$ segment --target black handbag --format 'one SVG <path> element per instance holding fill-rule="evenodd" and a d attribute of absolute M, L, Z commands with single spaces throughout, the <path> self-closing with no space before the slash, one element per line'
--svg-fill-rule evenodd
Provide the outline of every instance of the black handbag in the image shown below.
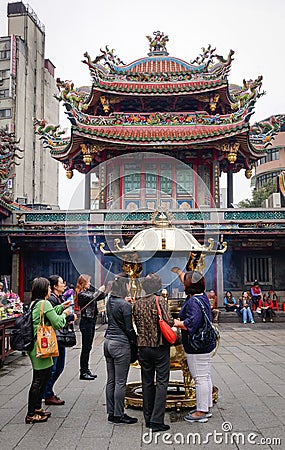
<path fill-rule="evenodd" d="M 204 320 L 202 326 L 198 330 L 198 331 L 191 336 L 189 334 L 189 343 L 193 349 L 197 351 L 206 349 L 208 347 L 212 344 L 217 342 L 218 336 L 218 331 L 213 325 L 207 314 L 203 305 L 197 297 L 192 297 L 197 301 L 200 306 L 202 310 Z"/>
<path fill-rule="evenodd" d="M 69 324 L 62 328 L 63 329 L 56 330 L 56 334 L 58 345 L 64 347 L 72 347 L 76 345 L 76 335 L 74 329 L 73 324 Z"/>

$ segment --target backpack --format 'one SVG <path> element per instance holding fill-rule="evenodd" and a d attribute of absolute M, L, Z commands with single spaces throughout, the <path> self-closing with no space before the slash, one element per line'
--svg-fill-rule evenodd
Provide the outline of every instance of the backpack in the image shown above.
<path fill-rule="evenodd" d="M 12 350 L 17 350 L 25 352 L 25 351 L 29 352 L 33 349 L 35 341 L 35 336 L 33 327 L 32 310 L 36 303 L 35 301 L 29 308 L 27 312 L 25 312 L 15 320 L 14 328 L 11 330 L 10 339 L 10 346 Z"/>
<path fill-rule="evenodd" d="M 213 325 L 211 321 L 206 313 L 205 308 L 201 302 L 197 297 L 193 297 L 198 303 L 202 310 L 203 318 L 203 324 L 190 338 L 189 334 L 189 343 L 195 351 L 199 351 L 204 350 L 214 343 L 216 344 L 219 335 L 217 329 Z"/>

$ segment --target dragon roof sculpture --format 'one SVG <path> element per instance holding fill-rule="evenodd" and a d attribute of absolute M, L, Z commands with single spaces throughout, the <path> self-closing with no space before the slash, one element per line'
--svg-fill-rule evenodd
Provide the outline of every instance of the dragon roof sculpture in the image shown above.
<path fill-rule="evenodd" d="M 14 177 L 13 166 L 18 164 L 16 160 L 18 159 L 22 159 L 21 153 L 23 152 L 18 145 L 20 141 L 15 139 L 15 134 L 8 132 L 6 128 L 0 128 L 0 199 L 8 203 L 12 202 L 12 198 L 7 185 L 8 181 Z"/>

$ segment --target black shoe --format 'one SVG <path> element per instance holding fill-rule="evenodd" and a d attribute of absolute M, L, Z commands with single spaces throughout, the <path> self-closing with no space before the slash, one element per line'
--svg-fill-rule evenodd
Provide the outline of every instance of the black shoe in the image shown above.
<path fill-rule="evenodd" d="M 114 415 L 113 414 L 109 414 L 108 417 L 108 422 L 109 422 L 113 423 L 114 421 Z"/>
<path fill-rule="evenodd" d="M 89 368 L 86 372 L 86 373 L 94 378 L 94 379 L 97 378 L 97 375 L 92 373 Z"/>
<path fill-rule="evenodd" d="M 86 372 L 87 373 L 84 373 L 80 374 L 80 375 L 79 379 L 82 380 L 94 380 L 95 378 L 96 377 L 92 376 Z"/>
<path fill-rule="evenodd" d="M 150 423 L 148 420 L 146 423 L 145 421 L 146 428 L 150 428 Z"/>
<path fill-rule="evenodd" d="M 162 424 L 154 423 L 150 422 L 149 427 L 153 432 L 162 431 L 166 431 L 170 429 L 170 426 L 166 424 Z"/>
<path fill-rule="evenodd" d="M 114 423 L 117 424 L 132 424 L 137 423 L 138 419 L 136 418 L 131 417 L 126 414 L 125 413 L 123 417 L 114 416 Z"/>

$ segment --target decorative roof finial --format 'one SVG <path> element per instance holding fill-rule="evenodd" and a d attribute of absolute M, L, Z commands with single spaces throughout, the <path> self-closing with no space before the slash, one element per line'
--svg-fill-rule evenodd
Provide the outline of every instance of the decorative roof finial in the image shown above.
<path fill-rule="evenodd" d="M 168 55 L 166 47 L 166 43 L 170 40 L 169 39 L 168 35 L 164 35 L 164 33 L 159 31 L 155 31 L 153 32 L 154 38 L 150 36 L 146 36 L 149 42 L 149 48 L 150 52 L 148 54 L 149 56 L 158 55 L 156 54 Z"/>

